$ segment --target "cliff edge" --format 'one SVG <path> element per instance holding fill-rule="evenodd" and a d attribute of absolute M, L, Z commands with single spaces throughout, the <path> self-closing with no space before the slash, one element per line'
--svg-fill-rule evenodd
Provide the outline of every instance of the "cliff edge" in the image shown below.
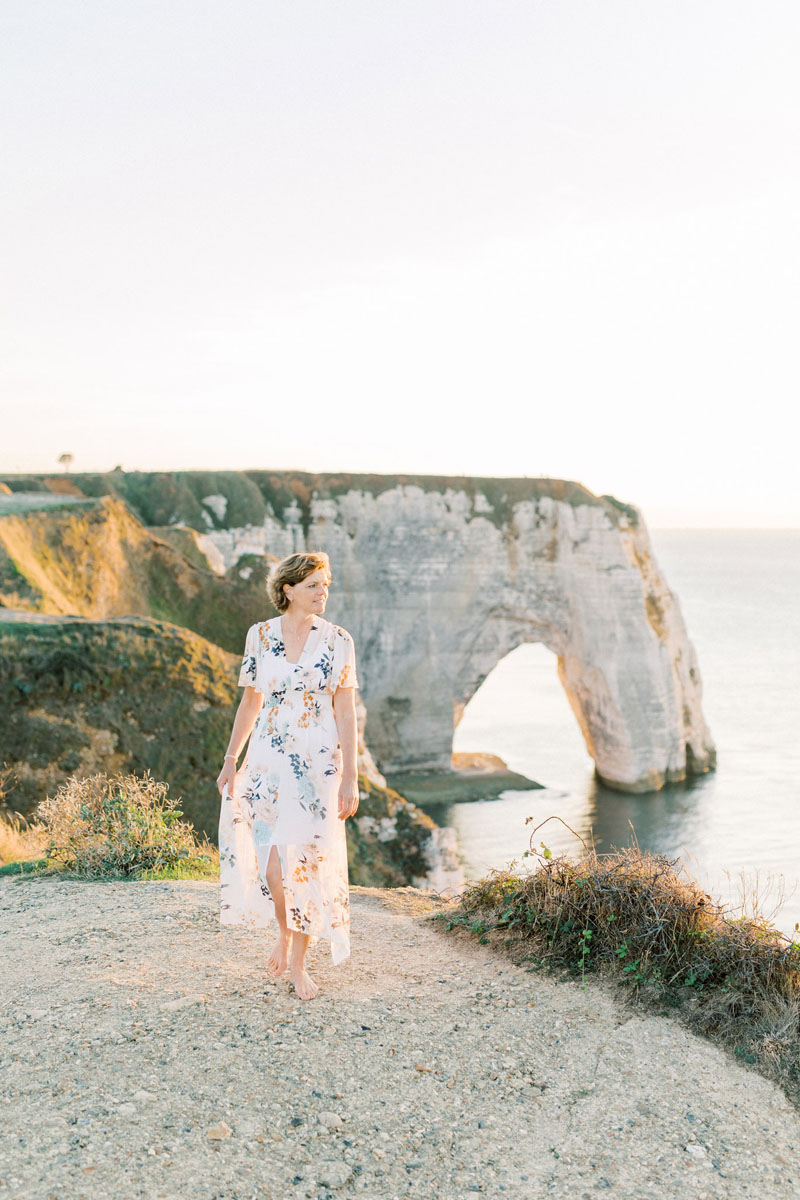
<path fill-rule="evenodd" d="M 9 1193 L 19 1197 L 78 1196 L 91 1200 L 127 1194 L 176 1197 L 355 1198 L 503 1196 L 528 1200 L 609 1195 L 626 1200 L 665 1196 L 794 1198 L 800 1182 L 800 1121 L 779 1088 L 668 1020 L 621 1008 L 597 983 L 561 982 L 530 973 L 472 941 L 440 933 L 424 914 L 443 902 L 414 890 L 352 889 L 352 956 L 333 968 L 326 943 L 320 943 L 309 962 L 321 992 L 306 1004 L 263 969 L 269 942 L 264 935 L 218 925 L 218 884 L 98 882 L 0 878 L 0 917 L 6 937 L 2 1018 L 7 1152 L 0 1173 Z"/>

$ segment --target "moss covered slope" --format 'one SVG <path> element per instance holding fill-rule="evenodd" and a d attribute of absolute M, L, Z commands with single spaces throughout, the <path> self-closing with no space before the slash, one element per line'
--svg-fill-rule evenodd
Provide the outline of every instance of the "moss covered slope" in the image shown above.
<path fill-rule="evenodd" d="M 0 622 L 0 727 L 3 731 L 2 757 L 11 769 L 7 801 L 10 808 L 26 815 L 71 774 L 150 771 L 154 778 L 165 781 L 196 829 L 216 843 L 220 802 L 215 783 L 241 693 L 236 683 L 240 659 L 187 629 L 149 619 L 131 617 L 96 621 L 77 619 Z M 383 788 L 360 776 L 361 802 L 358 817 L 347 824 L 352 882 L 368 886 L 401 886 L 428 871 L 425 851 L 434 823 L 392 790 Z"/>

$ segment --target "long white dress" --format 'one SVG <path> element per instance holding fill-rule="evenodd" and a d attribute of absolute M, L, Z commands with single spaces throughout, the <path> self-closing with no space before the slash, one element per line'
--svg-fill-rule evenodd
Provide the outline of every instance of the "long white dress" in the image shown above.
<path fill-rule="evenodd" d="M 240 686 L 252 686 L 265 697 L 250 738 L 247 756 L 236 777 L 232 795 L 223 788 L 219 827 L 221 925 L 243 924 L 261 929 L 276 917 L 274 905 L 265 874 L 271 846 L 276 845 L 281 864 L 287 927 L 310 935 L 310 948 L 322 938 L 329 940 L 334 965 L 350 954 L 348 865 L 345 821 L 337 816 L 343 761 L 332 701 L 337 688 L 357 687 L 354 639 L 346 630 L 317 615 L 297 664 L 287 661 L 279 616 L 249 627 L 239 679 Z"/>

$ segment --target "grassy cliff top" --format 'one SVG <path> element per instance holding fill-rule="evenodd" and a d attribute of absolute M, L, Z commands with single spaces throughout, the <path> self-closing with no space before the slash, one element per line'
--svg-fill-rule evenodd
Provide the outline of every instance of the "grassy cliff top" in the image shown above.
<path fill-rule="evenodd" d="M 574 507 L 585 505 L 603 508 L 616 524 L 623 515 L 632 524 L 638 523 L 638 509 L 609 495 L 598 496 L 576 481 L 540 477 L 495 477 L 387 474 L 312 473 L 299 471 L 210 471 L 128 472 L 118 469 L 111 472 L 61 475 L 2 475 L 0 479 L 14 495 L 24 491 L 43 493 L 56 489 L 65 502 L 111 494 L 122 497 L 146 525 L 186 524 L 200 531 L 262 524 L 268 514 L 282 522 L 286 508 L 297 507 L 299 521 L 307 532 L 312 499 L 332 499 L 352 491 L 378 495 L 397 486 L 414 486 L 428 492 L 462 491 L 471 499 L 474 512 L 501 527 L 507 526 L 517 502 L 547 497 Z M 488 508 L 475 502 L 480 495 L 488 502 Z"/>
<path fill-rule="evenodd" d="M 267 560 L 258 558 L 232 568 L 225 577 L 213 573 L 199 546 L 196 531 L 187 528 L 143 526 L 126 502 L 113 494 L 90 500 L 57 496 L 58 504 L 23 512 L 4 514 L 0 503 L 0 608 L 96 618 L 129 615 L 151 617 L 193 630 L 233 653 L 239 653 L 249 624 L 275 614 L 263 588 Z M 14 495 L 0 497 L 0 501 L 16 500 Z"/>
<path fill-rule="evenodd" d="M 4 1108 L 5 1170 L 18 1196 L 79 1196 L 95 1200 L 130 1193 L 134 1170 L 151 1196 L 237 1195 L 369 1197 L 597 1197 L 691 1196 L 792 1198 L 798 1176 L 797 1115 L 774 1085 L 666 1018 L 622 1009 L 600 984 L 554 980 L 516 965 L 458 931 L 447 936 L 422 913 L 436 902 L 424 893 L 352 887 L 352 957 L 335 967 L 325 941 L 309 954 L 309 968 L 321 991 L 308 1004 L 267 972 L 264 932 L 218 926 L 218 882 L 95 883 L 57 878 L 0 880 L 5 938 L 3 980 L 9 1104 Z"/>

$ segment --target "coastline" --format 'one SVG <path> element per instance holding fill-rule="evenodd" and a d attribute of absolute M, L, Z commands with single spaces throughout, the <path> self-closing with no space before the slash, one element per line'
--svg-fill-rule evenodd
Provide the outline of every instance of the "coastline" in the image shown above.
<path fill-rule="evenodd" d="M 600 983 L 555 980 L 527 970 L 463 934 L 443 935 L 428 917 L 447 902 L 413 888 L 351 888 L 353 954 L 333 968 L 326 942 L 318 945 L 309 968 L 320 983 L 319 997 L 305 1005 L 263 969 L 268 942 L 262 934 L 219 927 L 217 882 L 108 882 L 2 877 L 0 899 L 9 948 L 2 1008 L 7 1052 L 8 1134 L 15 1151 L 4 1167 L 5 1182 L 17 1195 L 35 1197 L 65 1191 L 93 1200 L 123 1191 L 179 1196 L 341 1197 L 448 1196 L 575 1197 L 601 1189 L 636 1200 L 646 1194 L 793 1197 L 800 1180 L 800 1120 L 779 1088 L 671 1020 L 625 1008 Z"/>

